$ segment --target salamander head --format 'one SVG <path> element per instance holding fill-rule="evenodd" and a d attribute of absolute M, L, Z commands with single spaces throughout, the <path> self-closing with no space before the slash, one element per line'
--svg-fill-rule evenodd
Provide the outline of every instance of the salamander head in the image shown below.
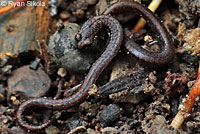
<path fill-rule="evenodd" d="M 76 39 L 79 41 L 78 46 L 79 49 L 85 46 L 90 45 L 94 42 L 93 41 L 92 37 L 90 37 L 86 34 L 82 34 L 85 32 L 78 32 L 76 36 Z"/>

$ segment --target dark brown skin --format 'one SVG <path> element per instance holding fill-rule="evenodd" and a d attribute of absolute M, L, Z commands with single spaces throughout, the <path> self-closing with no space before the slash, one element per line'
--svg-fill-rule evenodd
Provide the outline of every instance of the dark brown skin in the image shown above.
<path fill-rule="evenodd" d="M 165 28 L 158 18 L 147 8 L 143 6 L 143 5 L 136 2 L 121 2 L 117 3 L 108 8 L 104 13 L 105 15 L 109 15 L 109 14 L 115 17 L 121 16 L 119 15 L 122 14 L 126 14 L 130 16 L 127 18 L 131 19 L 131 16 L 135 17 L 135 14 L 137 14 L 143 17 L 144 17 L 147 22 L 151 27 L 152 30 L 158 35 L 160 40 L 161 40 L 161 48 L 162 48 L 161 52 L 152 52 L 147 50 L 143 48 L 132 39 L 130 38 L 132 37 L 127 37 L 125 42 L 125 46 L 128 50 L 131 53 L 141 60 L 142 60 L 149 63 L 153 65 L 153 64 L 157 66 L 160 65 L 166 65 L 173 61 L 174 53 L 174 47 L 171 38 L 167 32 Z"/>
<path fill-rule="evenodd" d="M 116 56 L 120 48 L 123 38 L 123 31 L 119 22 L 114 18 L 110 16 L 109 16 L 101 15 L 103 16 L 98 16 L 91 19 L 86 22 L 81 29 L 80 33 L 76 37 L 81 40 L 78 45 L 79 49 L 80 48 L 84 46 L 89 45 L 93 42 L 95 34 L 103 27 L 101 26 L 107 26 L 110 31 L 110 39 L 108 44 L 105 50 L 98 60 L 93 64 L 87 75 L 81 88 L 77 93 L 70 97 L 65 99 L 54 100 L 42 98 L 34 99 L 29 100 L 23 103 L 19 108 L 17 112 L 17 116 L 19 124 L 27 129 L 32 130 L 38 130 L 42 129 L 47 126 L 53 121 L 51 120 L 41 125 L 31 125 L 27 123 L 23 120 L 22 115 L 26 109 L 32 106 L 36 106 L 43 107 L 54 110 L 65 109 L 66 109 L 79 103 L 85 99 L 88 95 L 88 91 L 90 86 L 94 83 L 95 83 L 101 73 L 115 56 Z"/>

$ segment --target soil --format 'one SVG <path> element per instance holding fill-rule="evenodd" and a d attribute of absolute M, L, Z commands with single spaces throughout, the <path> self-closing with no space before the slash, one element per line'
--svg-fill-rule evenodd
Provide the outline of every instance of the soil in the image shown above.
<path fill-rule="evenodd" d="M 24 87 L 30 86 L 22 82 L 18 86 L 24 86 L 20 90 L 16 89 L 12 92 L 10 81 L 15 70 L 24 66 L 29 66 L 34 70 L 43 69 L 50 79 L 47 84 L 49 89 L 34 90 L 39 97 L 57 98 L 63 98 L 71 96 L 79 88 L 72 88 L 82 82 L 87 72 L 82 73 L 69 71 L 51 60 L 51 57 L 36 56 L 25 52 L 16 58 L 17 62 L 6 64 L 0 67 L 0 134 L 76 134 L 138 134 L 136 133 L 170 134 L 176 133 L 196 134 L 200 133 L 200 100 L 197 100 L 192 112 L 183 123 L 180 129 L 174 129 L 169 125 L 178 111 L 180 105 L 182 104 L 190 90 L 196 78 L 200 53 L 200 28 L 199 24 L 200 4 L 199 0 L 170 0 L 168 1 L 163 1 L 157 10 L 156 13 L 168 31 L 173 40 L 176 51 L 176 55 L 172 64 L 162 69 L 152 69 L 142 64 L 135 58 L 128 54 L 124 47 L 121 48 L 120 52 L 101 75 L 91 90 L 88 97 L 80 104 L 68 109 L 57 111 L 58 118 L 48 127 L 38 131 L 29 131 L 19 125 L 16 116 L 16 112 L 20 104 L 26 100 L 36 97 Z M 49 31 L 49 37 L 63 26 L 67 26 L 70 23 L 76 23 L 81 26 L 86 20 L 103 12 L 104 8 L 108 7 L 119 0 L 59 0 L 51 5 L 50 11 L 57 10 L 52 17 L 51 24 Z M 138 86 L 132 87 L 131 83 L 123 85 L 125 89 L 116 93 L 109 93 L 109 95 L 105 95 L 98 93 L 98 89 L 102 89 L 103 85 L 121 76 L 134 73 L 135 76 L 141 69 L 144 76 L 136 81 L 142 81 Z M 24 119 L 31 124 L 37 125 L 48 119 L 55 112 L 47 109 L 34 107 L 25 114 Z M 144 38 L 150 35 L 144 35 L 150 31 L 150 28 L 147 24 L 138 34 L 135 39 L 141 42 L 145 42 Z M 123 27 L 132 28 L 138 18 L 135 18 L 124 24 Z M 101 31 L 99 40 L 100 45 L 104 46 L 106 37 L 104 37 L 105 33 Z M 151 0 L 140 0 L 141 3 L 147 6 Z M 157 49 L 157 47 L 150 46 L 150 49 Z M 148 48 L 148 42 L 143 46 Z M 47 48 L 49 40 L 46 40 Z M 24 61 L 25 57 L 29 60 Z"/>

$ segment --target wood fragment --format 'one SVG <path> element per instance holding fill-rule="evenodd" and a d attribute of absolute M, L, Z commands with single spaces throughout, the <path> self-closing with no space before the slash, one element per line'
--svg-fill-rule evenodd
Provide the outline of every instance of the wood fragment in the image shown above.
<path fill-rule="evenodd" d="M 48 8 L 48 0 L 42 0 L 40 1 L 45 3 L 45 6 L 24 6 L 16 8 L 8 12 L 7 12 L 0 16 L 1 25 L 0 26 L 0 66 L 4 65 L 10 58 L 16 57 L 21 53 L 32 51 L 35 54 L 40 54 L 40 47 L 37 41 L 46 40 L 48 35 L 48 31 L 50 20 L 50 14 Z M 8 27 L 11 26 L 12 24 L 12 31 L 8 30 Z M 0 7 L 1 10 L 3 8 L 1 7 Z"/>

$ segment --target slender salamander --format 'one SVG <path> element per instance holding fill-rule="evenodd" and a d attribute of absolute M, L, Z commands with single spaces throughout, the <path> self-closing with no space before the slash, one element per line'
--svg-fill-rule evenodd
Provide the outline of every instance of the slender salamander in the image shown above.
<path fill-rule="evenodd" d="M 82 48 L 84 46 L 89 45 L 94 41 L 94 37 L 97 33 L 103 26 L 107 26 L 110 31 L 110 37 L 109 42 L 105 50 L 98 60 L 93 64 L 88 74 L 87 75 L 81 88 L 77 93 L 70 97 L 65 99 L 54 100 L 42 98 L 34 99 L 29 100 L 23 103 L 19 108 L 17 112 L 17 117 L 20 125 L 30 130 L 39 130 L 45 127 L 51 123 L 51 121 L 45 123 L 41 125 L 31 125 L 27 123 L 22 119 L 22 115 L 27 108 L 34 106 L 45 107 L 54 110 L 62 109 L 66 109 L 79 103 L 85 99 L 88 95 L 88 90 L 91 84 L 95 83 L 101 73 L 110 62 L 117 54 L 120 48 L 123 38 L 123 31 L 119 22 L 114 18 L 110 15 L 116 16 L 114 15 L 116 14 L 125 12 L 130 11 L 130 12 L 135 11 L 135 13 L 141 15 L 145 18 L 152 28 L 154 30 L 158 33 L 160 38 L 162 42 L 162 52 L 158 53 L 148 51 L 140 46 L 131 39 L 131 37 L 127 37 L 125 42 L 125 47 L 134 55 L 140 59 L 150 63 L 159 65 L 166 64 L 172 60 L 174 55 L 174 50 L 173 46 L 172 41 L 164 27 L 157 18 L 150 10 L 138 3 L 134 2 L 120 2 L 115 4 L 110 7 L 105 11 L 104 15 L 95 17 L 87 21 L 82 27 L 80 33 L 77 34 L 77 39 L 82 40 L 78 44 L 78 48 Z"/>
<path fill-rule="evenodd" d="M 115 56 L 116 56 L 120 48 L 121 43 L 123 39 L 123 31 L 121 26 L 119 22 L 114 18 L 110 16 L 102 15 L 103 16 L 98 16 L 91 19 L 85 22 L 81 29 L 80 33 L 77 34 L 77 38 L 82 40 L 78 43 L 78 47 L 80 48 L 86 45 L 88 45 L 92 43 L 94 39 L 94 37 L 97 33 L 103 26 L 107 26 L 110 31 L 110 37 L 109 42 L 104 52 L 103 53 L 92 66 L 89 71 L 83 83 L 79 92 L 68 98 L 56 100 L 50 99 L 41 98 L 33 99 L 27 101 L 23 103 L 20 106 L 17 112 L 17 116 L 19 124 L 27 129 L 32 130 L 39 130 L 49 125 L 52 121 L 49 121 L 41 125 L 31 125 L 27 123 L 23 120 L 22 116 L 25 110 L 30 107 L 33 106 L 45 107 L 53 110 L 66 109 L 79 103 L 85 99 L 88 95 L 88 90 L 91 85 L 96 82 L 96 81 L 101 73 Z"/>

